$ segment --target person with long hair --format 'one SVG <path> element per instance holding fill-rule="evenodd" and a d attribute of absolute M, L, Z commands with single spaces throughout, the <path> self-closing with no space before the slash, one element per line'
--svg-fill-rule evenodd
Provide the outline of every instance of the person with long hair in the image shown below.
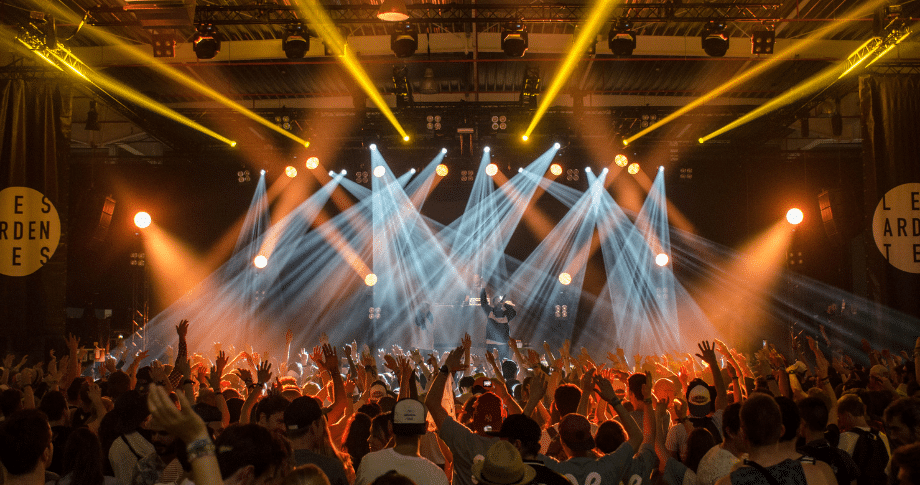
<path fill-rule="evenodd" d="M 101 444 L 98 437 L 87 428 L 76 428 L 70 435 L 64 447 L 62 459 L 62 475 L 56 485 L 116 485 L 118 481 L 112 476 L 106 476 L 103 472 L 103 457 Z"/>
<path fill-rule="evenodd" d="M 343 443 L 343 447 L 346 453 L 350 456 L 354 469 L 357 470 L 364 455 L 370 452 L 369 439 L 371 435 L 371 429 L 372 421 L 370 417 L 363 413 L 358 412 L 353 415 L 349 421 L 347 433 Z"/>

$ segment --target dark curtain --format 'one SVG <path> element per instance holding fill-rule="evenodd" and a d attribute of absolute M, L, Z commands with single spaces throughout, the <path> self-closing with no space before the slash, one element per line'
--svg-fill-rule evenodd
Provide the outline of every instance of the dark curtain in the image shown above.
<path fill-rule="evenodd" d="M 920 182 L 920 75 L 871 75 L 860 78 L 859 93 L 862 112 L 864 161 L 864 214 L 866 270 L 866 286 L 869 297 L 872 301 L 920 318 L 920 275 L 900 270 L 890 265 L 875 245 L 871 227 L 873 215 L 882 197 L 891 189 L 902 184 Z"/>
<path fill-rule="evenodd" d="M 56 208 L 61 219 L 61 237 L 59 245 L 50 260 L 31 275 L 16 277 L 0 275 L 0 350 L 42 352 L 61 343 L 65 320 L 68 200 L 68 159 L 71 123 L 71 86 L 65 81 L 43 78 L 23 80 L 23 76 L 0 72 L 0 190 L 9 187 L 28 187 L 43 193 Z"/>

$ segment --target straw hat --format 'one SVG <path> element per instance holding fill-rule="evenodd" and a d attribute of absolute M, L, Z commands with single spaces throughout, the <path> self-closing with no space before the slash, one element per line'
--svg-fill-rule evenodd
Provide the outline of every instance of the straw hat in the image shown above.
<path fill-rule="evenodd" d="M 495 443 L 490 447 L 484 460 L 472 464 L 472 476 L 479 484 L 496 485 L 522 485 L 530 483 L 536 477 L 536 472 L 534 468 L 523 463 L 521 456 L 517 449 L 510 442 L 502 440 Z"/>

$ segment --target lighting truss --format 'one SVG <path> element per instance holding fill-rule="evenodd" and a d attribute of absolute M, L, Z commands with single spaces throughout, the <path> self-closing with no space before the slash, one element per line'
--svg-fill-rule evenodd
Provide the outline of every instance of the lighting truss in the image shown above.
<path fill-rule="evenodd" d="M 17 40 L 29 49 L 56 67 L 60 68 L 54 61 L 56 60 L 83 78 L 87 78 L 86 73 L 92 70 L 81 61 L 81 60 L 72 54 L 68 48 L 58 41 L 54 47 L 49 47 L 46 43 L 44 34 L 27 28 L 24 26 L 20 26 L 17 35 Z"/>
<path fill-rule="evenodd" d="M 841 78 L 864 62 L 866 66 L 872 64 L 883 56 L 912 32 L 909 23 L 902 19 L 896 18 L 887 25 L 880 36 L 872 38 L 855 51 L 847 58 L 845 69 L 840 76 Z"/>
<path fill-rule="evenodd" d="M 412 22 L 445 24 L 458 23 L 487 23 L 520 19 L 528 23 L 564 22 L 577 23 L 586 19 L 591 6 L 584 4 L 464 4 L 452 3 L 448 4 L 413 4 L 407 6 Z M 760 21 L 778 18 L 781 3 L 698 3 L 667 4 L 662 2 L 643 2 L 617 6 L 612 9 L 611 19 L 627 17 L 634 21 L 649 22 L 705 22 L 714 17 L 729 21 Z M 288 24 L 299 19 L 296 6 L 253 4 L 236 6 L 196 6 L 194 23 L 210 23 L 214 25 L 243 25 Z M 335 24 L 363 23 L 382 24 L 386 22 L 377 18 L 378 5 L 365 4 L 361 5 L 329 5 L 324 7 Z M 130 10 L 124 7 L 97 7 L 88 9 L 88 23 L 98 27 L 140 25 L 139 21 L 128 21 L 112 20 L 107 15 L 122 13 Z M 162 28 L 180 28 L 188 25 L 162 26 Z"/>

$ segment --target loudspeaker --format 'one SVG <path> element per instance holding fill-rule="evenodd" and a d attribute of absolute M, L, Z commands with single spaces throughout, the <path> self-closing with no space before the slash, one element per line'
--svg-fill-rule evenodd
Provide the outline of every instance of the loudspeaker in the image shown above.
<path fill-rule="evenodd" d="M 829 239 L 839 241 L 842 239 L 848 239 L 854 235 L 856 226 L 852 205 L 839 189 L 824 189 L 818 195 L 818 199 L 820 211 L 825 231 Z"/>

